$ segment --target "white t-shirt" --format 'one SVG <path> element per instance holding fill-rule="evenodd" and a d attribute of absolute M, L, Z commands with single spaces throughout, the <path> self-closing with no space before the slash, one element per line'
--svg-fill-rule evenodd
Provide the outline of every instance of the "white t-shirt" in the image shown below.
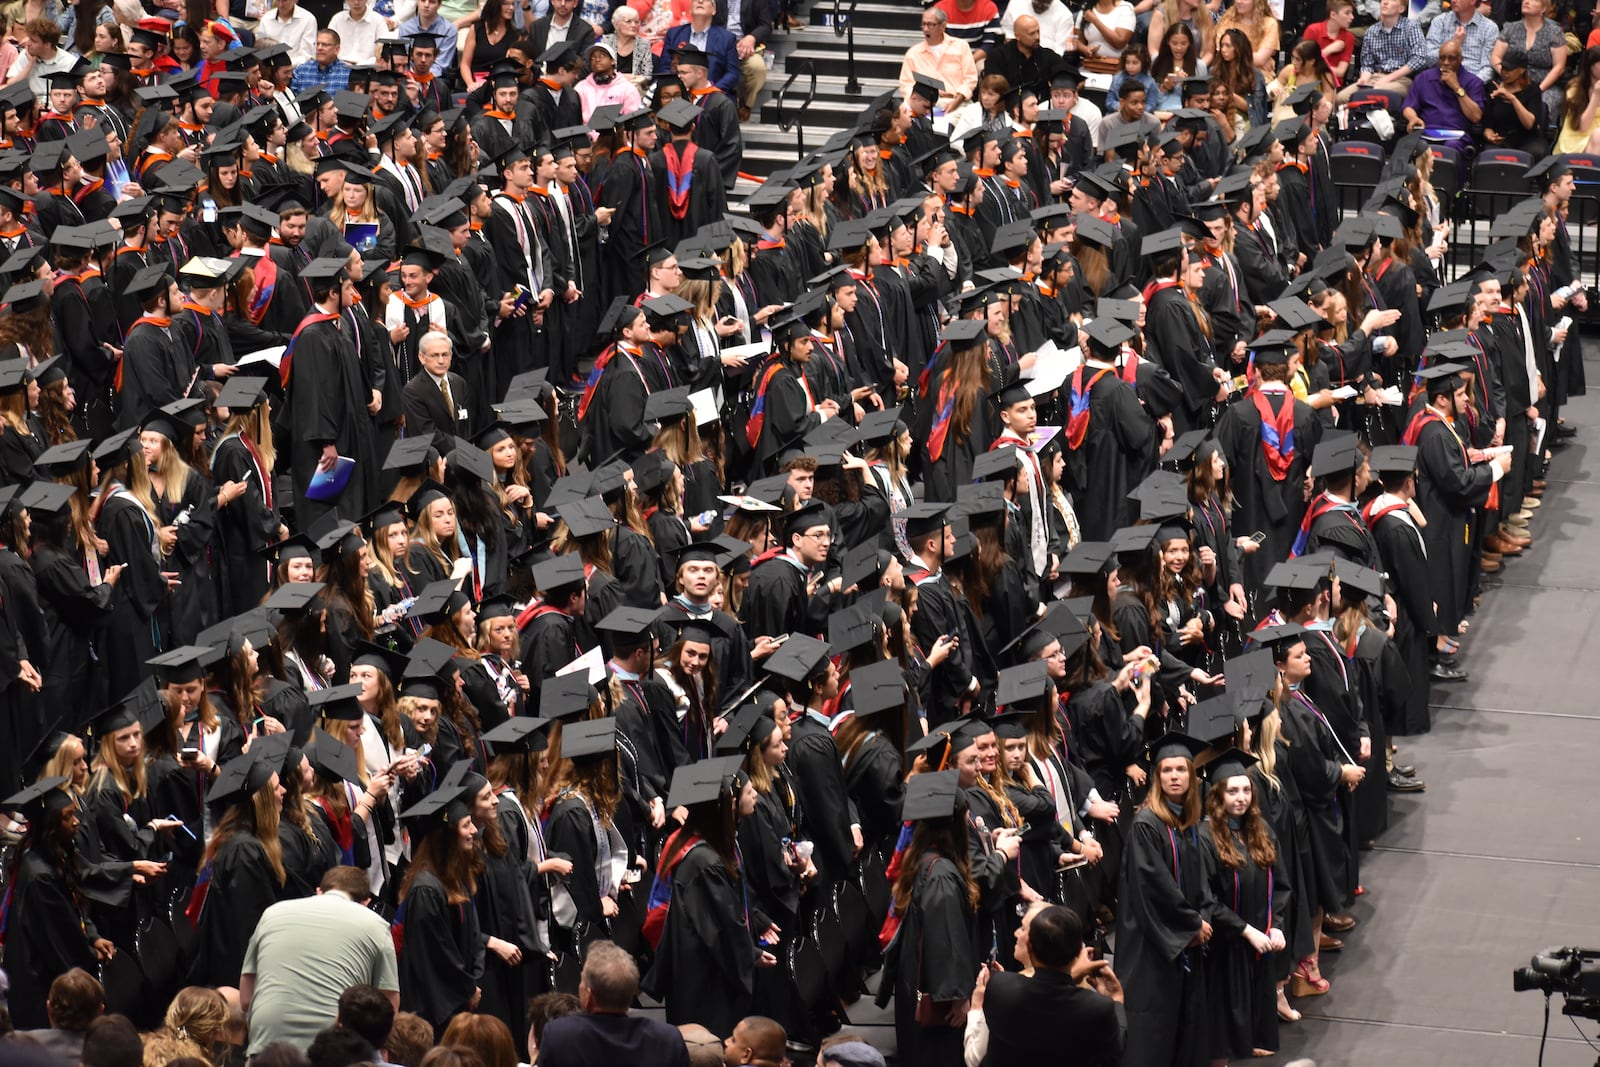
<path fill-rule="evenodd" d="M 376 41 L 387 28 L 384 19 L 369 6 L 362 18 L 358 21 L 345 10 L 338 11 L 329 19 L 327 28 L 339 34 L 340 44 L 338 59 L 352 66 L 374 64 L 376 57 Z"/>
<path fill-rule="evenodd" d="M 1125 29 L 1131 32 L 1137 29 L 1137 16 L 1132 5 L 1124 0 L 1120 0 L 1110 13 L 1096 12 L 1096 16 L 1111 29 L 1118 30 Z M 1094 22 L 1086 17 L 1082 19 L 1085 40 L 1088 44 L 1099 47 L 1101 58 L 1117 58 L 1121 56 L 1123 49 L 1112 47 L 1103 37 Z"/>
<path fill-rule="evenodd" d="M 1032 0 L 1010 0 L 1003 12 L 1001 21 L 1002 31 L 1007 39 L 1015 38 L 1014 23 L 1019 16 L 1028 15 L 1035 17 L 1040 24 L 1040 42 L 1042 46 L 1060 54 L 1066 53 L 1076 26 L 1076 16 L 1059 0 L 1054 0 L 1042 15 L 1034 12 Z"/>

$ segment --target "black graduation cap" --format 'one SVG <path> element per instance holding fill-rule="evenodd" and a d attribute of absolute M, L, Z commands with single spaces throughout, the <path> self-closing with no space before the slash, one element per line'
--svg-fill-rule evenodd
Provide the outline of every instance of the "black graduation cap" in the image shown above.
<path fill-rule="evenodd" d="M 345 684 L 316 691 L 308 695 L 308 704 L 318 715 L 324 718 L 348 721 L 359 721 L 363 713 L 358 701 L 362 687 L 358 684 Z"/>
<path fill-rule="evenodd" d="M 1536 183 L 1539 188 L 1546 188 L 1572 171 L 1567 159 L 1557 155 L 1547 155 L 1534 163 L 1523 175 L 1525 179 Z"/>
<path fill-rule="evenodd" d="M 306 757 L 317 772 L 331 779 L 360 784 L 357 756 L 352 748 L 319 727 L 315 732 L 310 745 L 305 751 Z"/>
<path fill-rule="evenodd" d="M 1317 80 L 1313 79 L 1296 87 L 1284 101 L 1297 115 L 1304 115 L 1315 108 L 1322 95 Z"/>
<path fill-rule="evenodd" d="M 468 796 L 466 787 L 460 784 L 442 785 L 400 813 L 400 819 L 406 826 L 414 842 L 418 841 L 434 832 L 445 830 L 458 825 L 462 819 L 471 814 L 472 797 Z"/>
<path fill-rule="evenodd" d="M 536 752 L 545 750 L 549 744 L 549 728 L 555 723 L 556 719 L 523 715 L 512 717 L 482 735 L 482 740 L 493 746 L 496 754 L 515 752 Z"/>
<path fill-rule="evenodd" d="M 1025 701 L 1043 698 L 1049 689 L 1048 664 L 1041 659 L 1002 669 L 998 674 L 995 695 L 996 707 L 1008 707 Z"/>
<path fill-rule="evenodd" d="M 1370 597 L 1382 597 L 1384 593 L 1384 577 L 1377 571 L 1341 557 L 1334 560 L 1333 567 L 1333 576 L 1342 584 Z"/>
<path fill-rule="evenodd" d="M 906 785 L 901 817 L 907 821 L 915 821 L 953 817 L 963 803 L 964 793 L 960 785 L 958 771 L 943 771 L 918 774 L 910 778 Z"/>
<path fill-rule="evenodd" d="M 69 780 L 67 776 L 56 776 L 39 780 L 0 802 L 0 810 L 23 813 L 31 824 L 37 822 L 42 831 L 44 816 L 49 812 L 64 809 L 74 804 L 74 799 L 63 787 Z"/>
<path fill-rule="evenodd" d="M 1471 372 L 1472 368 L 1464 364 L 1452 362 L 1443 362 L 1431 365 L 1417 372 L 1417 377 L 1423 380 L 1425 388 L 1429 397 L 1453 393 L 1458 389 L 1465 386 L 1460 374 Z"/>
<path fill-rule="evenodd" d="M 456 582 L 446 579 L 428 583 L 408 611 L 406 616 L 419 618 L 428 623 L 442 623 L 471 602 L 471 597 L 459 588 Z"/>
<path fill-rule="evenodd" d="M 64 476 L 86 465 L 93 443 L 87 439 L 80 439 L 52 446 L 44 451 L 34 462 L 34 469 L 41 475 L 48 477 Z"/>
<path fill-rule="evenodd" d="M 1288 330 L 1297 331 L 1314 328 L 1322 325 L 1325 321 L 1318 313 L 1302 300 L 1291 298 L 1284 298 L 1267 303 L 1268 308 L 1277 316 L 1280 323 Z"/>
<path fill-rule="evenodd" d="M 177 159 L 162 166 L 159 171 L 145 180 L 144 186 L 147 191 L 176 193 L 180 192 L 187 193 L 206 180 L 204 173 L 197 167 L 181 159 Z"/>
<path fill-rule="evenodd" d="M 534 587 L 542 593 L 548 594 L 561 591 L 581 585 L 585 579 L 583 562 L 576 555 L 568 554 L 554 557 L 534 565 L 531 570 Z"/>
<path fill-rule="evenodd" d="M 396 439 L 390 447 L 383 466 L 384 471 L 395 470 L 404 471 L 414 468 L 420 468 L 425 464 L 428 453 L 434 449 L 431 436 L 419 436 Z"/>
<path fill-rule="evenodd" d="M 678 767 L 674 771 L 666 803 L 670 808 L 687 807 L 716 802 L 730 794 L 741 770 L 742 759 L 736 755 L 708 759 Z"/>
<path fill-rule="evenodd" d="M 596 697 L 595 689 L 588 682 L 586 672 L 579 670 L 546 678 L 541 684 L 539 703 L 539 713 L 548 720 L 565 720 L 587 712 Z"/>
<path fill-rule="evenodd" d="M 1406 475 L 1415 473 L 1417 462 L 1417 447 L 1412 445 L 1386 445 L 1375 447 L 1369 456 L 1369 468 L 1376 476 L 1395 474 Z"/>
<path fill-rule="evenodd" d="M 649 644 L 654 638 L 653 627 L 660 612 L 625 605 L 615 608 L 597 623 L 595 629 L 610 636 L 610 645 L 615 650 L 631 650 Z"/>
<path fill-rule="evenodd" d="M 924 537 L 947 524 L 946 514 L 949 509 L 949 504 L 930 502 L 921 502 L 906 508 L 900 515 L 905 520 L 908 539 Z"/>
<path fill-rule="evenodd" d="M 1315 478 L 1354 472 L 1361 465 L 1362 457 L 1357 436 L 1353 433 L 1347 432 L 1335 435 L 1318 443 L 1314 452 L 1310 472 Z"/>
<path fill-rule="evenodd" d="M 828 618 L 828 641 L 835 649 L 850 649 L 870 641 L 874 632 L 875 612 L 866 610 L 861 604 L 855 604 L 831 613 Z"/>
<path fill-rule="evenodd" d="M 1233 691 L 1229 691 L 1201 702 L 1190 709 L 1188 719 L 1188 730 L 1190 734 L 1212 744 L 1231 738 L 1237 729 L 1239 718 L 1238 709 Z"/>
<path fill-rule="evenodd" d="M 1256 757 L 1236 747 L 1232 747 L 1209 762 L 1202 768 L 1202 773 L 1214 786 L 1219 786 L 1231 778 L 1247 774 L 1250 767 L 1259 762 Z"/>
<path fill-rule="evenodd" d="M 657 118 L 674 131 L 685 132 L 693 129 L 701 114 L 700 109 L 685 99 L 676 99 L 657 112 Z"/>
<path fill-rule="evenodd" d="M 1159 531 L 1155 525 L 1147 524 L 1121 528 L 1114 532 L 1111 544 L 1112 550 L 1120 562 L 1137 562 L 1145 558 L 1153 547 Z"/>
<path fill-rule="evenodd" d="M 851 668 L 849 681 L 854 713 L 859 717 L 905 708 L 906 685 L 903 671 L 898 662 L 889 659 Z"/>
<path fill-rule="evenodd" d="M 1278 671 L 1270 651 L 1265 648 L 1257 648 L 1250 652 L 1228 659 L 1224 666 L 1226 691 L 1233 699 L 1236 712 L 1247 719 L 1253 719 L 1264 710 L 1263 704 L 1278 679 Z"/>
<path fill-rule="evenodd" d="M 643 302 L 640 306 L 644 311 L 653 328 L 667 328 L 675 324 L 679 316 L 693 310 L 693 305 L 681 296 L 669 293 Z"/>
<path fill-rule="evenodd" d="M 1306 631 L 1305 627 L 1294 623 L 1285 623 L 1277 625 L 1260 627 L 1249 634 L 1249 639 L 1264 646 L 1273 647 L 1287 646 L 1301 641 Z"/>
<path fill-rule="evenodd" d="M 277 770 L 274 761 L 260 758 L 261 752 L 252 752 L 237 757 L 222 766 L 206 795 L 206 802 L 212 806 L 246 801 L 268 783 Z"/>
<path fill-rule="evenodd" d="M 567 525 L 572 535 L 581 538 L 610 531 L 616 524 L 616 519 L 601 497 L 587 497 L 580 500 L 563 503 L 557 507 L 557 514 Z"/>
<path fill-rule="evenodd" d="M 614 718 L 607 717 L 599 719 L 563 724 L 561 743 L 561 753 L 564 758 L 574 759 L 598 756 L 614 756 L 615 751 L 617 726 Z"/>
<path fill-rule="evenodd" d="M 975 482 L 988 477 L 1004 476 L 1008 477 L 1015 473 L 1021 463 L 1019 449 L 1014 445 L 1004 445 L 981 454 L 975 458 L 972 465 L 971 476 Z"/>
<path fill-rule="evenodd" d="M 954 348 L 978 343 L 986 334 L 986 324 L 982 319 L 959 318 L 946 323 L 940 339 Z"/>
<path fill-rule="evenodd" d="M 772 730 L 778 727 L 769 710 L 757 704 L 746 704 L 728 719 L 727 730 L 717 739 L 716 748 L 718 752 L 746 752 L 765 743 Z"/>
<path fill-rule="evenodd" d="M 235 412 L 245 411 L 264 401 L 267 395 L 268 378 L 262 377 L 240 376 L 236 375 L 227 379 L 215 400 L 215 406 L 225 407 Z"/>
<path fill-rule="evenodd" d="M 408 660 L 404 653 L 369 641 L 358 641 L 355 646 L 350 666 L 370 666 L 376 668 L 392 682 L 398 681 L 403 675 Z"/>
<path fill-rule="evenodd" d="M 804 683 L 819 671 L 827 662 L 829 646 L 826 642 L 802 634 L 790 634 L 781 647 L 765 661 L 764 671 L 795 683 Z"/>
<path fill-rule="evenodd" d="M 1207 747 L 1206 742 L 1176 731 L 1170 731 L 1148 745 L 1146 751 L 1153 769 L 1166 759 L 1181 758 L 1192 760 Z"/>
<path fill-rule="evenodd" d="M 295 614 L 307 611 L 325 588 L 325 583 L 313 581 L 286 583 L 275 590 L 261 606 L 269 612 L 281 612 Z M 280 554 L 280 560 L 285 557 Z"/>
<path fill-rule="evenodd" d="M 111 435 L 103 439 L 95 445 L 91 454 L 93 459 L 105 470 L 126 460 L 130 444 L 136 441 L 138 431 L 136 426 Z"/>
<path fill-rule="evenodd" d="M 208 666 L 221 658 L 223 653 L 213 647 L 202 645 L 186 645 L 163 653 L 146 661 L 148 665 L 156 667 L 163 684 L 183 684 L 206 677 Z"/>

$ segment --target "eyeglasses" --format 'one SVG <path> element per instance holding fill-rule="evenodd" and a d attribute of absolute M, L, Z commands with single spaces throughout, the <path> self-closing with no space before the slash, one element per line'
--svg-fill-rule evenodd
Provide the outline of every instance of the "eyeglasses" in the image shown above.
<path fill-rule="evenodd" d="M 833 536 L 830 530 L 823 530 L 822 531 L 808 532 L 801 535 L 805 538 L 825 543 L 832 541 Z"/>

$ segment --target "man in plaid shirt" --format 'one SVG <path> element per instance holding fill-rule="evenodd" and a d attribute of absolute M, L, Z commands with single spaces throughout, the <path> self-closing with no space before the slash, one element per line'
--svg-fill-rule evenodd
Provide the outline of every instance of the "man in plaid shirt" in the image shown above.
<path fill-rule="evenodd" d="M 1422 31 L 1405 16 L 1406 0 L 1380 0 L 1380 21 L 1367 28 L 1361 43 L 1361 70 L 1359 78 L 1347 85 L 1339 94 L 1340 103 L 1346 102 L 1360 89 L 1370 87 L 1394 89 L 1403 94 L 1408 92 L 1413 76 L 1432 64 Z"/>

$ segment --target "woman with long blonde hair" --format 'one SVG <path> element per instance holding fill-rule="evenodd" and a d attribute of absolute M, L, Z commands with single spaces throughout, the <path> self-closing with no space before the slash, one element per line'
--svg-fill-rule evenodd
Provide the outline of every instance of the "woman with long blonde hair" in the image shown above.
<path fill-rule="evenodd" d="M 97 493 L 89 514 L 94 531 L 106 546 L 100 553 L 102 568 L 122 564 L 125 568 L 113 592 L 108 627 L 118 638 L 102 645 L 109 693 L 120 696 L 131 691 L 149 672 L 145 664 L 164 643 L 159 614 L 167 604 L 170 586 L 163 570 L 177 542 L 177 530 L 160 526 L 142 452 L 132 447 L 131 431 L 102 445 L 95 453 L 101 471 Z"/>
<path fill-rule="evenodd" d="M 348 171 L 341 195 L 333 204 L 328 215 L 329 220 L 343 232 L 353 225 L 377 225 L 376 244 L 357 249 L 364 253 L 375 253 L 387 262 L 392 261 L 396 254 L 394 226 L 388 216 L 379 209 L 370 177 L 358 177 Z M 352 234 L 350 240 L 355 241 L 356 237 Z"/>
<path fill-rule="evenodd" d="M 230 485 L 220 494 L 204 475 L 192 469 L 182 458 L 174 441 L 189 427 L 163 416 L 149 419 L 139 437 L 149 476 L 158 525 L 174 530 L 175 540 L 162 568 L 176 574 L 180 583 L 169 593 L 169 640 L 175 645 L 191 644 L 200 630 L 216 622 L 220 614 L 219 589 L 212 570 L 212 546 L 217 528 L 219 500 L 236 500 L 243 492 L 243 485 Z"/>
<path fill-rule="evenodd" d="M 418 593 L 430 583 L 447 577 L 460 554 L 455 504 L 438 483 L 425 483 L 406 503 L 413 522 L 410 542 L 401 569 L 410 587 Z"/>
<path fill-rule="evenodd" d="M 24 376 L 11 385 L 0 388 L 0 468 L 11 482 L 24 482 L 32 476 L 32 464 L 46 449 L 47 443 L 43 437 L 34 433 L 28 418 L 27 385 Z"/>
<path fill-rule="evenodd" d="M 282 896 L 286 875 L 278 831 L 285 791 L 279 780 L 277 761 L 246 755 L 225 766 L 207 800 L 226 807 L 206 848 L 201 877 L 206 887 L 198 919 L 198 944 L 190 978 L 201 985 L 238 987 L 247 942 L 262 913 Z"/>
<path fill-rule="evenodd" d="M 688 260 L 684 266 L 684 278 L 674 292 L 691 304 L 688 330 L 681 334 L 679 343 L 681 380 L 693 390 L 724 388 L 724 369 L 740 367 L 741 359 L 734 357 L 724 357 L 721 352 L 723 345 L 743 334 L 743 325 L 732 316 L 719 316 L 718 309 L 723 286 L 717 262 L 709 260 Z"/>
<path fill-rule="evenodd" d="M 1293 776 L 1288 772 L 1291 756 L 1284 738 L 1276 700 L 1287 691 L 1275 686 L 1275 692 L 1253 708 L 1239 707 L 1246 717 L 1241 746 L 1257 760 L 1247 769 L 1253 783 L 1255 800 L 1273 835 L 1289 885 L 1312 885 L 1312 858 L 1301 814 L 1301 798 Z M 1292 893 L 1289 909 L 1280 915 L 1288 942 L 1286 950 L 1273 957 L 1272 975 L 1276 989 L 1278 1019 L 1287 1022 L 1299 1021 L 1301 1014 L 1288 1003 L 1287 985 L 1297 961 L 1315 952 L 1310 894 L 1297 891 Z"/>

